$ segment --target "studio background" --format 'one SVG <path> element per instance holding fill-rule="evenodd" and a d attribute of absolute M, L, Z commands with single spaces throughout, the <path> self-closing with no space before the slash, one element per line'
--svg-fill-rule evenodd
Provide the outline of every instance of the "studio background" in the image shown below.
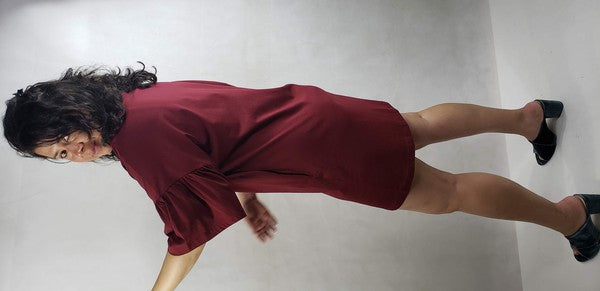
<path fill-rule="evenodd" d="M 159 81 L 194 79 L 223 81 L 236 86 L 255 88 L 277 87 L 290 83 L 315 85 L 334 93 L 389 102 L 401 112 L 416 111 L 441 102 L 464 102 L 515 109 L 535 98 L 558 99 L 565 103 L 565 113 L 555 125 L 559 139 L 556 155 L 546 167 L 537 166 L 530 145 L 523 137 L 486 134 L 429 146 L 416 155 L 432 165 L 451 172 L 485 171 L 508 177 L 555 202 L 572 193 L 598 193 L 600 189 L 600 158 L 595 152 L 598 146 L 600 91 L 600 3 L 593 1 L 471 1 L 447 0 L 349 1 L 26 1 L 0 0 L 0 90 L 3 101 L 28 84 L 57 78 L 66 68 L 84 65 L 136 66 L 136 60 L 157 67 Z M 584 264 L 575 261 L 564 238 L 558 233 L 530 224 L 487 219 L 460 213 L 437 216 L 372 208 L 318 194 L 273 194 L 259 194 L 279 221 L 274 240 L 262 245 L 242 220 L 208 242 L 199 261 L 177 290 L 597 290 L 600 259 Z M 116 163 L 62 164 L 19 158 L 5 141 L 0 144 L 0 290 L 150 290 L 166 252 L 166 237 L 154 206 L 138 184 Z"/>

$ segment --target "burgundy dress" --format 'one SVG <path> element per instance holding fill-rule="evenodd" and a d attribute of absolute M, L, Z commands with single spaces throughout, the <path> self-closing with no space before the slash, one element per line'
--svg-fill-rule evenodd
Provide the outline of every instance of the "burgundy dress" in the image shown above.
<path fill-rule="evenodd" d="M 246 89 L 215 82 L 197 81 L 158 83 L 153 87 L 124 94 L 123 100 L 127 113 L 126 119 L 119 132 L 110 143 L 125 169 L 148 193 L 165 225 L 170 253 L 174 255 L 184 254 L 206 242 L 245 216 L 234 192 L 320 192 L 341 199 L 391 210 L 397 209 L 407 196 L 414 174 L 414 144 L 408 126 L 397 110 L 385 102 L 334 95 L 312 86 L 289 85 L 271 89 Z"/>

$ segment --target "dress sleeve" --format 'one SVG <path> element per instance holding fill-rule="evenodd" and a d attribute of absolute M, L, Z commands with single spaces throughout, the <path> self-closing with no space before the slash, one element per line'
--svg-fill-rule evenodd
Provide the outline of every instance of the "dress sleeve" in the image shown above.
<path fill-rule="evenodd" d="M 213 169 L 206 167 L 192 171 L 171 185 L 155 202 L 156 208 L 165 225 L 164 231 L 168 238 L 168 252 L 173 255 L 182 255 L 207 242 L 228 227 L 245 217 L 245 213 L 238 200 L 234 191 L 230 188 L 226 179 L 221 173 Z"/>

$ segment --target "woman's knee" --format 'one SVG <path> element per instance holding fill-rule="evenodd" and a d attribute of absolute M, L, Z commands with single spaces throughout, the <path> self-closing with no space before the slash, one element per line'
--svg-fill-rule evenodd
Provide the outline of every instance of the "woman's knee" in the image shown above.
<path fill-rule="evenodd" d="M 454 212 L 460 210 L 460 196 L 458 192 L 458 182 L 457 175 L 436 169 L 417 159 L 415 165 L 415 176 L 411 190 L 406 200 L 401 209 L 416 211 L 431 214 L 444 214 Z"/>
<path fill-rule="evenodd" d="M 460 209 L 460 198 L 458 194 L 457 187 L 457 175 L 445 172 L 440 173 L 442 174 L 436 176 L 436 181 L 435 181 L 431 191 L 435 192 L 434 196 L 436 201 L 432 201 L 431 214 L 446 214 L 455 212 Z"/>
<path fill-rule="evenodd" d="M 444 208 L 442 209 L 443 213 L 452 213 L 460 210 L 461 199 L 458 190 L 458 177 L 456 174 L 444 173 L 447 174 L 443 178 L 444 187 L 446 195 L 443 195 L 446 197 L 445 202 Z"/>

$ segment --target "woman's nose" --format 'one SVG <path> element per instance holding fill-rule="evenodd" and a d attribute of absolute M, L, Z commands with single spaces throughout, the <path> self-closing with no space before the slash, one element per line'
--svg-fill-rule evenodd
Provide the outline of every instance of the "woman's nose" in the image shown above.
<path fill-rule="evenodd" d="M 68 145 L 68 151 L 74 156 L 80 156 L 83 154 L 83 150 L 84 146 L 82 142 L 78 142 L 76 143 L 72 143 Z"/>

